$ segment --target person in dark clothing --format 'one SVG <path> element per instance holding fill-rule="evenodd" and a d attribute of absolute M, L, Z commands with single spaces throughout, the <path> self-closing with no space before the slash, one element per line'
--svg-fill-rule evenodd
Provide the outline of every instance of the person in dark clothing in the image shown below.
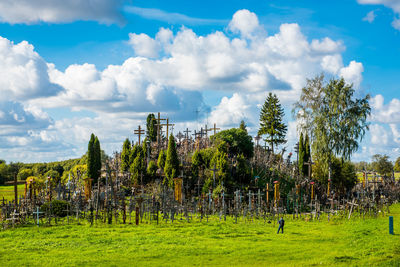
<path fill-rule="evenodd" d="M 282 234 L 283 234 L 284 226 L 284 220 L 282 216 L 281 219 L 278 221 L 279 225 L 279 226 L 277 234 L 279 234 L 279 231 L 282 230 Z"/>

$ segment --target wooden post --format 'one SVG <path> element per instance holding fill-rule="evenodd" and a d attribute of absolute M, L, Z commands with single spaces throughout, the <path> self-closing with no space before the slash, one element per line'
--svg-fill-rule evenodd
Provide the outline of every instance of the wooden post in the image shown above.
<path fill-rule="evenodd" d="M 314 182 L 311 182 L 311 200 L 314 200 Z"/>
<path fill-rule="evenodd" d="M 268 207 L 269 199 L 269 185 L 267 182 L 266 191 L 266 201 Z"/>
<path fill-rule="evenodd" d="M 18 195 L 17 180 L 17 175 L 15 172 L 14 177 L 14 187 L 15 203 L 15 208 L 17 208 L 18 202 Z"/>

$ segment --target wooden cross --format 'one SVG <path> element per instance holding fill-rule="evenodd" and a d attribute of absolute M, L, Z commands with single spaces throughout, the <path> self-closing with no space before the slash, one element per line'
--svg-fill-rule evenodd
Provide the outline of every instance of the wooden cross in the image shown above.
<path fill-rule="evenodd" d="M 185 138 L 186 140 L 189 139 L 189 132 L 192 132 L 188 130 L 188 128 L 184 131 L 185 135 Z"/>
<path fill-rule="evenodd" d="M 216 127 L 216 123 L 214 123 L 214 127 L 209 129 L 210 131 L 213 130 L 214 132 L 214 136 L 216 134 L 216 130 L 220 130 L 221 129 Z"/>
<path fill-rule="evenodd" d="M 142 129 L 140 125 L 139 125 L 137 130 L 134 130 L 134 134 L 138 135 L 138 140 L 140 146 L 141 140 L 141 135 L 144 135 L 145 134 L 145 130 Z"/>
<path fill-rule="evenodd" d="M 160 112 L 158 112 L 158 116 L 159 117 L 155 118 L 152 119 L 157 121 L 157 123 L 155 124 L 157 127 L 157 142 L 159 145 L 160 141 L 160 131 L 161 121 L 163 120 L 167 120 L 165 119 L 160 118 Z"/>
<path fill-rule="evenodd" d="M 262 137 L 258 135 L 255 137 L 254 138 L 256 141 L 256 145 L 258 148 L 259 144 L 259 141 L 261 138 Z"/>
<path fill-rule="evenodd" d="M 309 166 L 308 169 L 308 176 L 310 180 L 311 178 L 311 173 L 312 165 L 316 164 L 313 162 L 312 163 L 311 157 L 310 157 L 308 162 L 305 162 L 304 165 L 308 165 Z"/>
<path fill-rule="evenodd" d="M 169 128 L 170 126 L 174 126 L 176 124 L 169 124 L 169 117 L 168 119 L 167 117 L 166 122 L 165 124 L 157 124 L 155 125 L 162 126 L 166 126 L 166 135 L 168 141 L 169 135 Z"/>
<path fill-rule="evenodd" d="M 205 126 L 205 129 L 204 129 L 206 137 L 208 136 L 208 132 L 213 130 L 211 127 L 211 129 L 207 127 L 207 123 Z"/>
<path fill-rule="evenodd" d="M 213 171 L 213 188 L 215 188 L 215 184 L 216 174 L 214 173 L 220 169 L 216 169 L 216 165 L 215 163 L 213 169 L 210 170 Z"/>

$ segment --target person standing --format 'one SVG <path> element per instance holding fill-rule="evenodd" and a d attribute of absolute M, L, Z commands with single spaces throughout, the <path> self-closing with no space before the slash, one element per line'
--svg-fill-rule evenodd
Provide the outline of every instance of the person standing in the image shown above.
<path fill-rule="evenodd" d="M 279 231 L 281 230 L 283 231 L 281 231 L 283 235 L 284 230 L 283 232 L 284 228 L 284 220 L 282 216 L 281 219 L 278 221 L 279 225 L 278 231 L 277 234 L 279 234 Z"/>

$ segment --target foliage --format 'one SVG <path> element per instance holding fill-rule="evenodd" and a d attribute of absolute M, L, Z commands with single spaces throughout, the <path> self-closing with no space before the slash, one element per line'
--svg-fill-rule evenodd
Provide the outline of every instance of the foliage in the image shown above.
<path fill-rule="evenodd" d="M 60 175 L 57 171 L 53 170 L 48 170 L 50 171 L 46 172 L 45 176 L 46 180 L 48 178 L 50 178 L 51 181 L 53 186 L 56 186 L 60 180 Z"/>
<path fill-rule="evenodd" d="M 197 149 L 193 154 L 191 160 L 191 170 L 193 178 L 195 178 L 195 179 L 199 177 L 200 171 L 202 167 L 204 164 L 202 157 L 202 155 Z"/>
<path fill-rule="evenodd" d="M 164 184 L 169 184 L 167 185 L 172 186 L 173 182 L 173 178 L 176 178 L 179 172 L 179 161 L 176 149 L 176 146 L 174 137 L 171 133 L 169 140 L 167 154 L 165 162 L 164 171 L 165 177 Z"/>
<path fill-rule="evenodd" d="M 24 168 L 20 170 L 17 176 L 17 179 L 20 181 L 25 181 L 29 176 L 33 176 L 33 171 L 30 169 L 28 169 Z"/>
<path fill-rule="evenodd" d="M 387 177 L 391 176 L 393 171 L 393 166 L 392 162 L 389 161 L 389 157 L 387 155 L 383 155 L 377 154 L 372 157 L 372 168 L 380 174 Z"/>
<path fill-rule="evenodd" d="M 136 156 L 132 163 L 130 167 L 130 171 L 132 175 L 131 178 L 132 178 L 132 182 L 136 185 L 138 185 L 141 180 L 142 176 L 145 174 L 146 168 L 145 162 L 144 153 L 141 146 L 137 145 L 134 147 L 137 147 L 136 152 Z"/>
<path fill-rule="evenodd" d="M 279 102 L 279 100 L 275 94 L 270 93 L 265 101 L 260 113 L 260 128 L 257 135 L 267 135 L 265 141 L 269 143 L 271 147 L 273 154 L 274 152 L 274 145 L 278 145 L 286 143 L 285 137 L 287 130 L 287 126 L 283 123 L 284 111 Z"/>
<path fill-rule="evenodd" d="M 151 179 L 152 181 L 155 178 L 157 169 L 158 168 L 156 163 L 154 161 L 150 161 L 147 167 L 147 174 Z"/>
<path fill-rule="evenodd" d="M 251 178 L 251 167 L 248 161 L 244 156 L 243 154 L 239 154 L 237 158 L 236 175 L 238 179 L 236 182 L 240 183 L 238 184 L 243 184 L 247 185 L 250 184 Z"/>
<path fill-rule="evenodd" d="M 304 146 L 303 145 L 304 149 L 303 161 L 304 163 L 308 163 L 310 161 L 311 157 L 311 152 L 309 140 L 308 134 L 305 135 Z M 303 175 L 305 176 L 309 176 L 307 175 L 311 174 L 311 169 L 309 174 L 309 171 L 310 167 L 312 169 L 309 165 L 305 164 L 303 168 Z"/>
<path fill-rule="evenodd" d="M 299 145 L 298 159 L 298 163 L 299 173 L 304 176 L 305 171 L 304 168 L 305 167 L 304 162 L 305 154 L 304 139 L 302 131 L 300 134 Z"/>
<path fill-rule="evenodd" d="M 146 125 L 147 129 L 147 137 L 153 142 L 155 142 L 157 139 L 157 128 L 156 126 L 157 122 L 155 119 L 155 115 L 152 113 L 147 116 L 147 121 Z"/>
<path fill-rule="evenodd" d="M 0 163 L 0 185 L 4 184 L 4 183 L 6 180 L 8 176 L 7 173 L 8 175 L 8 167 L 6 163 L 5 162 L 1 162 L 3 163 Z"/>
<path fill-rule="evenodd" d="M 88 155 L 87 160 L 87 174 L 90 179 L 93 179 L 95 176 L 96 171 L 95 162 L 95 157 L 94 146 L 95 136 L 92 132 L 88 145 L 88 149 L 87 154 Z"/>
<path fill-rule="evenodd" d="M 125 172 L 129 170 L 130 164 L 131 144 L 129 138 L 126 138 L 123 144 L 121 155 L 121 171 Z"/>
<path fill-rule="evenodd" d="M 332 185 L 342 194 L 349 191 L 356 185 L 357 181 L 357 177 L 356 170 L 354 164 L 349 161 L 343 161 L 337 157 L 333 157 L 331 164 L 331 170 L 332 174 L 331 177 Z M 317 161 L 313 168 L 313 177 L 318 180 L 325 184 L 329 183 L 328 182 L 328 174 L 324 168 L 324 165 L 319 161 Z"/>
<path fill-rule="evenodd" d="M 157 165 L 159 169 L 164 170 L 166 158 L 166 152 L 164 150 L 160 150 L 158 158 Z"/>
<path fill-rule="evenodd" d="M 94 171 L 93 184 L 96 184 L 98 179 L 99 179 L 101 172 L 102 163 L 101 158 L 101 152 L 100 143 L 98 138 L 96 135 L 93 146 L 94 158 L 94 162 L 93 162 L 95 173 Z"/>
<path fill-rule="evenodd" d="M 293 113 L 296 115 L 301 131 L 309 133 L 311 137 L 313 152 L 325 169 L 327 169 L 332 156 L 336 155 L 345 160 L 349 160 L 352 154 L 358 149 L 359 141 L 361 141 L 368 127 L 367 117 L 372 112 L 368 101 L 370 97 L 369 95 L 360 99 L 355 99 L 353 86 L 346 84 L 343 78 L 330 80 L 325 86 L 324 81 L 324 76 L 320 75 L 313 79 L 307 81 L 307 85 L 302 89 L 302 93 L 299 100 L 294 106 Z"/>
<path fill-rule="evenodd" d="M 397 172 L 400 172 L 400 157 L 398 157 L 395 162 L 393 170 Z"/>
<path fill-rule="evenodd" d="M 240 129 L 234 128 L 229 129 L 221 131 L 215 135 L 211 136 L 211 140 L 215 146 L 219 147 L 217 146 L 224 141 L 228 147 L 228 157 L 233 157 L 234 155 L 243 154 L 248 160 L 252 157 L 254 153 L 254 145 L 251 136 L 245 131 Z"/>
<path fill-rule="evenodd" d="M 67 209 L 71 210 L 70 204 L 66 201 L 60 200 L 53 200 L 53 201 L 45 203 L 40 207 L 40 210 L 43 212 L 50 212 L 50 214 L 59 217 L 66 217 L 67 215 Z"/>
<path fill-rule="evenodd" d="M 246 132 L 247 134 L 247 126 L 244 121 L 245 120 L 241 120 L 239 128 L 240 129 Z"/>

